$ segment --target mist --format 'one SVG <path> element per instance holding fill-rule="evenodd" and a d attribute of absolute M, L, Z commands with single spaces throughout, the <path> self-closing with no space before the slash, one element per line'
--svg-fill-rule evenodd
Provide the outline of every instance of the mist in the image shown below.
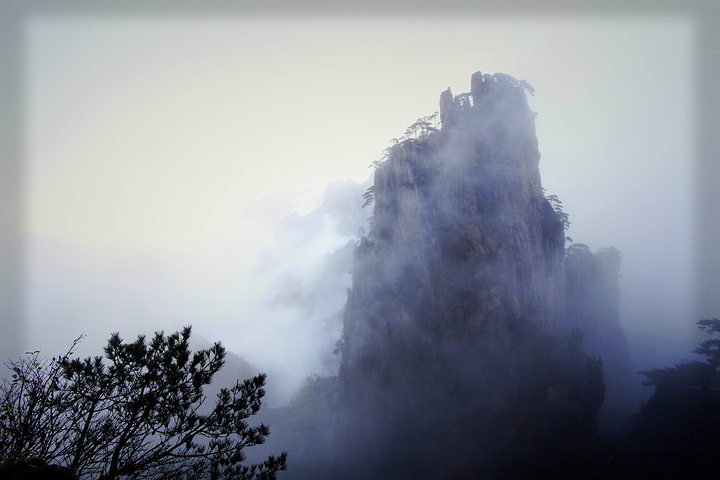
<path fill-rule="evenodd" d="M 81 332 L 87 335 L 78 353 L 97 355 L 111 332 L 119 331 L 126 340 L 161 329 L 170 332 L 192 323 L 196 335 L 222 343 L 262 372 L 266 370 L 273 404 L 286 403 L 309 376 L 336 374 L 339 360 L 331 353 L 341 333 L 340 317 L 350 283 L 351 249 L 370 212 L 361 208 L 371 162 L 417 118 L 437 111 L 437 95 L 448 87 L 465 92 L 469 71 L 507 72 L 531 82 L 537 94 L 528 100 L 535 113 L 543 186 L 562 200 L 572 223 L 567 235 L 595 250 L 613 245 L 623 253 L 620 320 L 627 335 L 634 369 L 660 367 L 690 355 L 694 343 L 692 203 L 693 147 L 693 24 L 685 18 L 504 19 L 442 17 L 437 19 L 263 18 L 215 19 L 101 18 L 37 16 L 29 19 L 25 34 L 26 161 L 24 337 L 5 357 L 39 349 L 51 356 L 65 349 Z"/>
<path fill-rule="evenodd" d="M 271 376 L 270 404 L 287 401 L 309 375 L 331 375 L 337 371 L 337 357 L 331 354 L 341 333 L 341 315 L 350 278 L 351 260 L 358 230 L 365 225 L 367 212 L 361 209 L 363 187 L 354 181 L 330 183 L 322 194 L 321 204 L 303 215 L 294 210 L 285 214 L 282 203 L 291 201 L 278 195 L 249 206 L 246 217 L 253 225 L 242 239 L 228 238 L 228 242 L 236 241 L 242 248 L 234 252 L 227 245 L 225 254 L 208 265 L 205 258 L 182 261 L 162 250 L 124 253 L 109 252 L 88 258 L 88 252 L 58 241 L 39 239 L 29 245 L 28 281 L 33 285 L 28 297 L 28 316 L 35 319 L 48 319 L 45 323 L 30 326 L 29 335 L 54 355 L 59 353 L 79 334 L 87 335 L 77 350 L 81 355 L 97 355 L 111 331 L 119 331 L 127 341 L 139 334 L 151 335 L 156 330 L 175 331 L 186 325 L 193 325 L 195 334 L 209 341 L 222 341 L 225 346 Z"/>

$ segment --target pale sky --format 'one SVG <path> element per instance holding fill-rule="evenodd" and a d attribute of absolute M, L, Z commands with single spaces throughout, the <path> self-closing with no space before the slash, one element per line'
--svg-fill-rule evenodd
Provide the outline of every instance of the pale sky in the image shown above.
<path fill-rule="evenodd" d="M 331 374 L 335 364 L 327 358 L 339 326 L 328 329 L 326 319 L 343 306 L 350 275 L 343 274 L 305 309 L 270 306 L 280 282 L 299 282 L 298 291 L 314 291 L 323 277 L 322 260 L 355 235 L 336 231 L 334 219 L 326 215 L 300 238 L 278 227 L 281 217 L 296 211 L 303 216 L 319 206 L 326 185 L 339 181 L 365 182 L 382 150 L 419 117 L 436 112 L 440 92 L 450 86 L 455 94 L 468 91 L 472 72 L 503 72 L 532 83 L 537 93 L 528 100 L 536 113 L 543 183 L 548 193 L 560 196 L 573 224 L 568 235 L 594 249 L 614 245 L 624 253 L 621 314 L 630 342 L 642 353 L 661 349 L 660 366 L 678 351 L 688 351 L 683 341 L 692 332 L 692 223 L 694 27 L 683 17 L 578 18 L 448 17 L 389 18 L 311 17 L 293 19 L 276 16 L 205 19 L 147 17 L 60 17 L 39 15 L 28 21 L 25 33 L 26 235 L 28 248 L 27 349 L 62 350 L 80 333 L 87 332 L 85 354 L 97 354 L 111 332 L 119 330 L 126 339 L 158 329 L 173 330 L 192 322 L 195 333 L 224 344 L 262 369 L 269 369 L 294 388 L 307 374 Z"/>

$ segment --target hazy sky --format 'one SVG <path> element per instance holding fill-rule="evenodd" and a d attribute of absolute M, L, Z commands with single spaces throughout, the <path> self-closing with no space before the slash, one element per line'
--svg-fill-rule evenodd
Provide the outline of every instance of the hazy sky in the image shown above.
<path fill-rule="evenodd" d="M 418 117 L 437 111 L 439 93 L 450 86 L 455 94 L 468 91 L 472 72 L 503 72 L 529 81 L 537 92 L 529 101 L 536 112 L 543 183 L 548 193 L 560 196 L 573 224 L 568 235 L 594 249 L 614 245 L 623 252 L 621 319 L 637 357 L 657 367 L 675 360 L 688 349 L 694 318 L 691 304 L 694 32 L 691 20 L 680 17 L 579 18 L 447 17 L 388 18 L 240 16 L 223 19 L 35 16 L 28 21 L 24 37 L 25 81 L 27 293 L 28 348 L 56 353 L 82 332 L 89 334 L 81 353 L 96 355 L 111 332 L 119 330 L 126 339 L 158 329 L 173 330 L 191 322 L 197 334 L 222 343 L 287 384 L 289 393 L 308 373 L 330 374 L 336 365 L 329 353 L 340 331 L 334 315 L 343 306 L 350 275 L 337 269 L 343 258 L 326 256 L 356 236 L 353 229 L 370 211 L 357 212 L 371 162 Z M 338 227 L 339 211 L 346 211 L 353 228 Z"/>

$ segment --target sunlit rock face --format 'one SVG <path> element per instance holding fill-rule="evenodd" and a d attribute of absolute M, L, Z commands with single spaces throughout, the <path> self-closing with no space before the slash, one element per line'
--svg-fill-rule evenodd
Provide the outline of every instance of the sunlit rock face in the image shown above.
<path fill-rule="evenodd" d="M 377 166 L 374 184 L 374 211 L 370 230 L 356 249 L 353 280 L 346 305 L 336 435 L 342 474 L 362 478 L 441 478 L 438 454 L 456 463 L 455 478 L 472 477 L 476 469 L 488 468 L 488 456 L 505 442 L 513 448 L 532 448 L 536 433 L 551 425 L 558 432 L 592 432 L 603 397 L 602 365 L 583 354 L 580 345 L 557 338 L 564 315 L 564 227 L 542 192 L 534 117 L 527 104 L 526 92 L 532 87 L 505 74 L 473 74 L 470 93 L 455 96 L 448 90 L 440 97 L 442 128 L 436 128 L 433 119 L 416 123 Z"/>

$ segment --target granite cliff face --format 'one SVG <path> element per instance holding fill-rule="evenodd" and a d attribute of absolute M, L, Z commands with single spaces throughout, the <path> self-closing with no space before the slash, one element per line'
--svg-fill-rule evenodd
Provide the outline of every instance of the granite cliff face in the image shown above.
<path fill-rule="evenodd" d="M 613 436 L 618 435 L 626 425 L 630 414 L 635 410 L 639 385 L 633 385 L 634 374 L 630 367 L 630 355 L 624 332 L 619 319 L 620 314 L 619 309 L 620 293 L 618 283 L 621 259 L 621 252 L 612 246 L 592 253 L 585 244 L 574 244 L 566 249 L 565 269 L 566 273 L 566 311 L 564 324 L 566 329 L 578 328 L 583 332 L 585 349 L 588 353 L 601 357 L 604 361 L 604 375 L 607 391 L 604 405 L 600 415 L 600 426 L 605 434 Z"/>
<path fill-rule="evenodd" d="M 395 351 L 393 330 L 400 328 L 405 343 L 414 335 L 420 344 L 425 336 L 440 342 L 472 341 L 492 337 L 501 345 L 515 330 L 533 326 L 551 334 L 557 332 L 564 302 L 564 227 L 541 192 L 538 151 L 533 118 L 521 86 L 504 76 L 473 76 L 474 92 L 451 99 L 449 89 L 441 97 L 443 125 L 442 131 L 425 131 L 390 148 L 387 160 L 376 169 L 374 187 L 374 216 L 368 237 L 362 239 L 357 254 L 353 287 L 346 306 L 344 366 L 364 355 L 353 341 L 366 336 L 356 332 L 377 321 L 373 334 L 381 336 L 374 345 Z"/>
<path fill-rule="evenodd" d="M 365 197 L 375 202 L 371 228 L 356 250 L 353 280 L 345 309 L 337 420 L 334 425 L 337 453 L 333 471 L 349 478 L 444 478 L 452 471 L 453 478 L 470 477 L 499 467 L 510 452 L 537 452 L 568 440 L 593 434 L 604 395 L 602 363 L 582 352 L 582 334 L 560 339 L 565 317 L 564 226 L 561 218 L 542 193 L 534 118 L 525 95 L 532 87 L 505 74 L 482 75 L 479 71 L 471 77 L 471 93 L 453 96 L 449 89 L 440 96 L 441 129 L 435 128 L 432 116 L 418 120 L 377 165 L 374 186 Z"/>

